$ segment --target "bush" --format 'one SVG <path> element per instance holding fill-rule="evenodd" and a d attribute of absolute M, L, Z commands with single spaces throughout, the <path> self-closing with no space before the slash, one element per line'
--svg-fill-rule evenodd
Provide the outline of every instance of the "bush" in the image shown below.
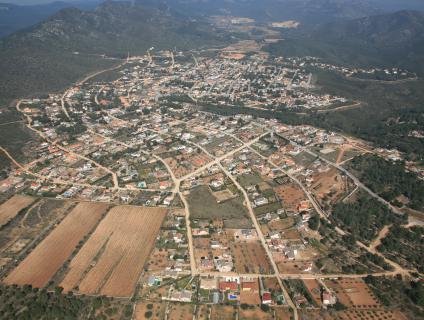
<path fill-rule="evenodd" d="M 265 312 L 269 312 L 270 308 L 269 305 L 263 304 L 261 306 L 261 310 Z"/>

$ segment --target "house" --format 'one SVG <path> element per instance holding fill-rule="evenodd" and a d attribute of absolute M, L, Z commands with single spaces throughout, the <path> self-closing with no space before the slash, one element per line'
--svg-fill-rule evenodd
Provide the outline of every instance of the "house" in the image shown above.
<path fill-rule="evenodd" d="M 218 282 L 216 278 L 201 278 L 200 283 L 200 289 L 209 290 L 214 290 L 218 289 Z"/>
<path fill-rule="evenodd" d="M 265 198 L 265 197 L 261 197 L 256 199 L 255 198 L 254 203 L 256 207 L 264 205 L 269 203 L 268 199 Z"/>
<path fill-rule="evenodd" d="M 247 292 L 253 292 L 257 293 L 259 292 L 259 288 L 258 281 L 255 279 L 243 279 L 241 283 L 241 290 Z"/>
<path fill-rule="evenodd" d="M 174 291 L 170 294 L 169 299 L 169 300 L 173 301 L 184 302 L 191 302 L 192 294 L 192 292 L 188 290 L 182 290 L 180 291 Z"/>
<path fill-rule="evenodd" d="M 271 304 L 272 302 L 272 300 L 271 293 L 267 292 L 263 292 L 262 294 L 261 301 L 262 299 L 262 304 Z"/>
<path fill-rule="evenodd" d="M 238 289 L 238 283 L 236 282 L 221 281 L 219 284 L 219 290 L 222 292 L 229 291 L 237 291 Z"/>
<path fill-rule="evenodd" d="M 149 277 L 147 282 L 148 286 L 155 286 L 160 285 L 161 281 L 161 279 L 155 276 L 151 276 Z"/>
<path fill-rule="evenodd" d="M 336 297 L 333 294 L 326 291 L 324 291 L 323 293 L 322 291 L 321 298 L 324 305 L 334 305 L 337 301 Z"/>

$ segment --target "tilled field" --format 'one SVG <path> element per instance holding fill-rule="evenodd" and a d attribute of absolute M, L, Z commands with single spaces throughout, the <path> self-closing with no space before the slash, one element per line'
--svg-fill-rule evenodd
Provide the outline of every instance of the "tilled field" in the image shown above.
<path fill-rule="evenodd" d="M 7 276 L 4 282 L 7 284 L 16 284 L 20 285 L 29 284 L 35 287 L 44 287 L 70 256 L 77 246 L 80 241 L 92 230 L 107 209 L 109 205 L 101 203 L 86 203 L 79 203 L 54 230 Z"/>
<path fill-rule="evenodd" d="M 101 222 L 82 248 L 69 265 L 69 269 L 61 284 L 65 291 L 76 289 L 80 293 L 93 294 L 98 293 L 109 296 L 128 297 L 132 294 L 137 281 L 143 269 L 145 263 L 151 251 L 163 220 L 166 214 L 166 209 L 158 208 L 149 208 L 130 206 L 119 206 L 113 208 Z"/>

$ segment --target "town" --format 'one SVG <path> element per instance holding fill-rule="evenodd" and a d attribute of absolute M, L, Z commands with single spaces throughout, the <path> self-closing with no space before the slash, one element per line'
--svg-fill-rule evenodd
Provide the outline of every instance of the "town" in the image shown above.
<path fill-rule="evenodd" d="M 302 310 L 313 319 L 321 319 L 317 310 L 334 309 L 341 312 L 343 319 L 368 319 L 369 314 L 381 319 L 407 319 L 400 311 L 386 310 L 369 288 L 370 277 L 411 276 L 422 272 L 416 263 L 395 261 L 375 248 L 389 225 L 415 223 L 389 201 L 363 184 L 348 167 L 355 157 L 374 155 L 391 162 L 404 161 L 402 152 L 375 147 L 367 141 L 307 125 L 289 125 L 248 114 L 220 115 L 205 111 L 202 107 L 211 106 L 224 109 L 229 106 L 258 110 L 292 110 L 296 112 L 323 111 L 354 106 L 359 102 L 314 91 L 313 74 L 308 67 L 333 68 L 351 77 L 371 73 L 366 70 L 348 70 L 320 63 L 313 59 L 271 58 L 260 52 L 249 55 L 228 49 L 211 56 L 182 52 L 149 52 L 143 57 L 130 57 L 116 68 L 83 80 L 63 93 L 19 101 L 16 108 L 25 117 L 27 126 L 38 138 L 38 143 L 28 156 L 28 163 L 20 163 L 10 155 L 14 168 L 0 184 L 3 199 L 9 199 L 0 206 L 12 206 L 18 215 L 21 210 L 28 209 L 28 218 L 41 220 L 48 225 L 53 219 L 42 214 L 44 205 L 53 203 L 63 217 L 93 211 L 95 232 L 88 230 L 74 241 L 82 247 L 68 262 L 61 261 L 45 282 L 81 294 L 140 298 L 135 314 L 159 318 L 166 314 L 175 319 L 223 319 L 233 319 L 236 312 L 241 319 L 297 319 L 298 310 Z M 21 254 L 27 243 L 12 242 L 0 255 L 0 274 L 5 283 L 37 286 L 35 279 L 24 276 L 26 268 L 43 269 L 45 264 L 35 254 L 53 254 L 51 248 L 38 249 L 67 221 L 65 217 L 48 237 L 40 242 L 29 255 Z M 359 200 L 374 201 L 390 213 L 386 224 L 375 223 L 369 232 L 352 240 L 350 227 L 337 206 Z M 106 253 L 127 256 L 117 248 L 111 248 L 106 238 L 121 236 L 136 261 L 128 259 L 128 263 L 139 265 L 124 272 L 119 261 L 109 262 L 108 271 L 96 271 Z M 12 215 L 0 222 L 3 227 L 28 235 L 35 231 L 28 220 L 16 231 Z M 414 77 L 409 72 L 394 69 L 371 71 L 384 73 L 389 77 Z M 424 180 L 424 170 L 411 161 L 404 169 Z M 125 236 L 125 229 L 138 227 L 145 232 L 135 239 Z M 115 272 L 125 277 L 125 289 L 114 278 Z M 108 276 L 102 283 L 93 284 L 99 275 Z M 71 237 L 65 228 L 61 238 Z M 174 303 L 184 303 L 176 309 Z M 31 211 L 38 206 L 38 214 Z M 143 247 L 143 253 L 134 247 Z"/>

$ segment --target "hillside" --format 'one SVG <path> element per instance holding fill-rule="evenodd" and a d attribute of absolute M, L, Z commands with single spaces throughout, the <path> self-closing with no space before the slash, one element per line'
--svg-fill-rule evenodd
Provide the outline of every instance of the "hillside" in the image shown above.
<path fill-rule="evenodd" d="M 400 11 L 394 13 L 368 17 L 346 21 L 333 22 L 316 27 L 306 31 L 303 36 L 293 36 L 270 46 L 266 49 L 271 53 L 276 55 L 303 56 L 307 55 L 320 57 L 329 62 L 339 64 L 362 66 L 396 66 L 410 70 L 424 76 L 424 13 L 416 11 Z"/>
<path fill-rule="evenodd" d="M 185 14 L 198 15 L 224 15 L 239 16 L 253 18 L 261 22 L 273 22 L 285 20 L 297 20 L 305 25 L 314 25 L 318 23 L 322 23 L 352 19 L 402 10 L 424 10 L 424 2 L 420 0 L 410 0 L 406 1 L 392 0 L 201 0 L 163 0 L 159 1 L 155 0 L 136 0 L 140 3 L 151 6 L 171 9 Z"/>
<path fill-rule="evenodd" d="M 109 1 L 99 6 L 93 11 L 84 11 L 74 8 L 62 10 L 47 20 L 27 30 L 16 33 L 0 41 L 0 99 L 5 103 L 15 98 L 32 94 L 58 90 L 76 80 L 84 74 L 100 68 L 104 68 L 116 62 L 110 60 L 102 59 L 98 55 L 105 54 L 109 56 L 126 56 L 129 50 L 132 54 L 141 54 L 151 47 L 158 49 L 174 49 L 181 50 L 195 48 L 207 45 L 219 45 L 228 40 L 224 35 L 213 29 L 207 24 L 164 13 L 158 10 L 137 5 L 133 6 L 129 3 Z M 73 53 L 80 52 L 79 56 Z"/>
<path fill-rule="evenodd" d="M 46 19 L 53 14 L 64 8 L 71 7 L 77 7 L 81 9 L 93 9 L 96 5 L 97 1 L 93 0 L 87 1 L 79 1 L 70 3 L 68 2 L 54 2 L 45 4 L 33 5 L 17 5 L 9 3 L 0 3 L 0 38 L 6 36 L 24 28 L 29 27 Z"/>
<path fill-rule="evenodd" d="M 223 0 L 164 0 L 159 2 L 161 7 L 167 7 L 182 13 L 210 15 L 227 15 L 248 17 L 256 19 L 263 22 L 268 22 L 293 19 L 301 21 L 308 24 L 318 23 L 318 22 L 361 17 L 382 12 L 378 7 L 371 4 L 365 0 L 239 0 L 235 1 Z M 158 6 L 158 1 L 154 0 L 138 0 L 138 2 L 148 5 Z"/>

